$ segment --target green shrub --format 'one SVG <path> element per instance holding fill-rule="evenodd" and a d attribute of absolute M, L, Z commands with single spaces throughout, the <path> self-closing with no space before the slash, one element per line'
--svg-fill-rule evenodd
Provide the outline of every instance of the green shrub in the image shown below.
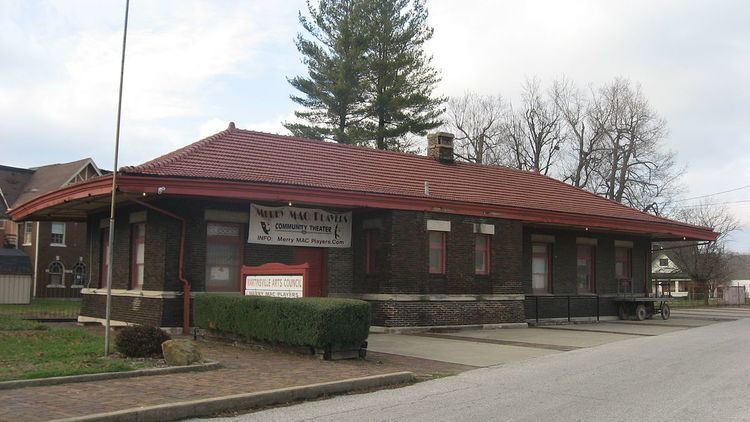
<path fill-rule="evenodd" d="M 161 357 L 162 353 L 161 344 L 165 341 L 170 340 L 170 336 L 165 332 L 157 327 L 142 325 L 123 327 L 118 333 L 115 342 L 117 349 L 127 357 Z"/>
<path fill-rule="evenodd" d="M 332 345 L 358 346 L 368 337 L 370 316 L 369 303 L 359 300 L 328 298 L 300 298 L 294 299 L 251 296 L 232 296 L 216 294 L 200 294 L 194 298 L 194 321 L 196 326 L 206 329 L 235 334 L 250 340 L 261 341 L 269 343 L 322 348 Z"/>

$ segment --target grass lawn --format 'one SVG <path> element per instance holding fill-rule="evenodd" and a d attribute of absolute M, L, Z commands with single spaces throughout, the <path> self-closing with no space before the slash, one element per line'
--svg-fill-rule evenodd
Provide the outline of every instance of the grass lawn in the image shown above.
<path fill-rule="evenodd" d="M 106 372 L 118 372 L 154 366 L 154 361 L 112 357 L 102 358 L 103 341 L 101 337 L 81 328 L 51 328 L 43 324 L 0 315 L 0 381 L 38 378 Z"/>
<path fill-rule="evenodd" d="M 39 318 L 74 318 L 78 316 L 80 309 L 80 300 L 60 299 L 32 299 L 31 304 L 4 304 L 0 305 L 0 315 L 10 315 L 22 317 Z"/>

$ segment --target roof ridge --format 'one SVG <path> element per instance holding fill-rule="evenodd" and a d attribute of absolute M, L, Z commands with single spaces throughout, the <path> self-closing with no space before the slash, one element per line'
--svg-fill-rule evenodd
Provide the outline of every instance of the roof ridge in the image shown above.
<path fill-rule="evenodd" d="M 17 167 L 4 165 L 0 165 L 0 170 L 5 170 L 23 172 L 27 172 L 32 173 L 36 170 L 34 170 L 27 168 Z"/>
<path fill-rule="evenodd" d="M 285 135 L 247 129 L 241 129 L 241 128 L 236 131 L 242 132 L 276 137 L 279 138 L 290 139 L 305 142 L 322 144 L 334 147 L 347 148 L 362 151 L 410 157 L 416 157 L 422 159 L 432 160 L 433 159 L 423 155 L 399 151 L 385 150 L 359 145 L 341 143 L 333 141 L 319 140 L 308 138 L 291 135 Z"/>
<path fill-rule="evenodd" d="M 159 168 L 178 160 L 209 145 L 212 142 L 226 135 L 230 134 L 236 130 L 234 122 L 230 122 L 227 129 L 201 139 L 176 150 L 167 153 L 141 164 L 134 166 L 124 166 L 119 169 L 120 172 L 137 172 L 138 170 Z"/>

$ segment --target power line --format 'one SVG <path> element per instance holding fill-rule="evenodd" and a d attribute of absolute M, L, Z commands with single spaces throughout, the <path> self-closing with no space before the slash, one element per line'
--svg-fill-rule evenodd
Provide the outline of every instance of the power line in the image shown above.
<path fill-rule="evenodd" d="M 699 208 L 703 206 L 723 205 L 738 204 L 750 204 L 750 199 L 745 199 L 747 200 L 728 201 L 726 202 L 710 203 L 691 205 L 677 206 L 674 208 L 686 209 Z"/>
<path fill-rule="evenodd" d="M 723 191 L 718 192 L 710 194 L 698 196 L 676 200 L 675 202 L 680 202 L 698 199 L 709 197 L 722 194 L 733 192 L 745 189 L 750 188 L 750 185 L 745 185 L 740 187 Z"/>

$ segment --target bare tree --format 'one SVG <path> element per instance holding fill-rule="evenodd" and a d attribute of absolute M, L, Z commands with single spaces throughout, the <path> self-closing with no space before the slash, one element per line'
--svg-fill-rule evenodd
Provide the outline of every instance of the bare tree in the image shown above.
<path fill-rule="evenodd" d="M 552 99 L 560 114 L 564 128 L 566 138 L 570 140 L 569 147 L 564 150 L 562 179 L 576 187 L 587 189 L 591 189 L 594 181 L 593 175 L 602 162 L 605 149 L 603 144 L 604 128 L 593 119 L 593 101 L 570 81 L 564 78 L 553 82 L 551 93 Z"/>
<path fill-rule="evenodd" d="M 675 165 L 673 152 L 664 150 L 662 144 L 668 132 L 665 120 L 655 112 L 645 97 L 640 87 L 623 78 L 618 78 L 600 89 L 594 97 L 591 118 L 603 135 L 603 147 L 605 151 L 602 162 L 595 169 L 596 180 L 592 189 L 605 197 L 640 209 L 658 213 L 664 208 L 659 202 L 667 202 L 681 191 L 677 182 L 679 170 Z"/>
<path fill-rule="evenodd" d="M 715 241 L 705 242 L 676 242 L 672 245 L 675 262 L 693 281 L 703 288 L 705 294 L 704 303 L 708 303 L 709 293 L 729 280 L 732 272 L 730 262 L 733 258 L 732 253 L 727 250 L 727 240 L 731 233 L 740 227 L 739 221 L 725 207 L 705 202 L 693 207 L 681 208 L 676 214 L 677 218 L 688 223 L 713 229 L 719 235 Z"/>
<path fill-rule="evenodd" d="M 456 153 L 459 158 L 471 162 L 508 166 L 554 176 L 572 185 L 656 215 L 671 215 L 673 201 L 685 190 L 679 180 L 684 169 L 676 164 L 675 154 L 663 147 L 668 132 L 665 120 L 653 109 L 639 86 L 623 78 L 617 78 L 601 87 L 582 90 L 569 80 L 562 78 L 553 82 L 550 91 L 542 91 L 539 79 L 529 79 L 522 87 L 521 101 L 506 107 L 501 97 L 470 93 L 450 100 L 444 118 L 448 130 L 456 134 Z"/>
<path fill-rule="evenodd" d="M 511 115 L 505 132 L 506 138 L 505 145 L 507 149 L 508 165 L 525 170 L 532 170 L 547 175 L 556 163 L 564 139 L 561 127 L 561 118 L 559 110 L 542 90 L 538 79 L 530 79 L 523 85 L 522 98 L 520 108 L 514 109 L 511 105 Z"/>
<path fill-rule="evenodd" d="M 447 130 L 455 134 L 454 151 L 458 158 L 467 161 L 482 164 L 500 164 L 500 158 L 499 145 L 504 127 L 507 114 L 507 107 L 501 96 L 481 95 L 470 91 L 459 97 L 453 97 L 449 99 L 444 117 Z"/>

